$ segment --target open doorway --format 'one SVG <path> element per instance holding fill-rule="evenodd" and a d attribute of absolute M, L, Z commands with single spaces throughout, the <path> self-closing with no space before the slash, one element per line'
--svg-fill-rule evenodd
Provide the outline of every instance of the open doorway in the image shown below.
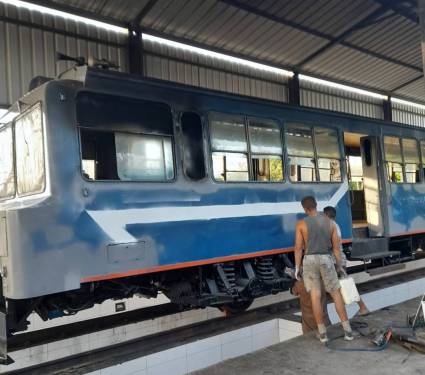
<path fill-rule="evenodd" d="M 364 187 L 364 178 L 361 153 L 361 146 L 360 139 L 365 136 L 364 134 L 354 133 L 348 133 L 344 133 L 344 141 L 345 153 L 347 160 L 347 168 L 351 201 L 352 223 L 354 229 L 367 228 L 368 226 L 366 211 Z"/>

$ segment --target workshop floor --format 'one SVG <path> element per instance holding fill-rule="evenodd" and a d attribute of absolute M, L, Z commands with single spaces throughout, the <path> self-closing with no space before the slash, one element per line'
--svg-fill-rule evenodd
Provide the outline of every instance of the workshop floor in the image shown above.
<path fill-rule="evenodd" d="M 228 360 L 192 374 L 199 375 L 231 375 L 235 374 L 252 375 L 313 374 L 342 375 L 425 374 L 425 355 L 407 350 L 398 343 L 391 341 L 388 347 L 383 351 L 371 352 L 345 352 L 332 350 L 320 343 L 311 333 L 255 352 L 244 356 Z M 360 327 L 359 331 L 365 335 L 369 334 L 376 329 L 382 329 L 389 326 L 398 327 L 405 327 L 407 314 L 413 315 L 416 311 L 421 298 L 417 298 L 394 306 L 377 311 L 366 317 L 352 319 L 355 326 Z M 376 348 L 367 336 L 361 336 L 350 342 L 346 342 L 339 338 L 331 341 L 330 346 L 337 348 Z M 329 337 L 334 338 L 342 335 L 342 328 L 337 324 L 329 330 Z"/>

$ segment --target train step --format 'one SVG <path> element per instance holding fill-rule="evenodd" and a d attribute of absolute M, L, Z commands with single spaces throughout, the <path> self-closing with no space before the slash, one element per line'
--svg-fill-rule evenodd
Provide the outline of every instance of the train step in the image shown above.
<path fill-rule="evenodd" d="M 353 238 L 369 238 L 369 230 L 367 226 L 363 226 L 361 227 L 357 227 L 352 229 L 352 234 Z"/>

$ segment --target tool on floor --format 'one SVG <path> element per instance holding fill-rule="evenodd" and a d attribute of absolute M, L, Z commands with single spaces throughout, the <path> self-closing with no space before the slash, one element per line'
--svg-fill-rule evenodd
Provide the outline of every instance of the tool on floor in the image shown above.
<path fill-rule="evenodd" d="M 371 340 L 373 344 L 374 344 L 378 347 L 382 347 L 387 345 L 392 336 L 392 329 L 389 327 L 384 330 L 380 331 L 378 331 L 374 338 Z"/>

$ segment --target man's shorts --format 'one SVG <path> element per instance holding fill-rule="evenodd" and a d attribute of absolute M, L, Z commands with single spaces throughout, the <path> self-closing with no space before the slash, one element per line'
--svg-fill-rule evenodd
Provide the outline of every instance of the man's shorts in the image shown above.
<path fill-rule="evenodd" d="M 313 288 L 321 290 L 321 281 L 322 279 L 326 292 L 331 293 L 341 288 L 340 285 L 333 261 L 331 255 L 305 255 L 303 262 L 303 279 L 307 292 L 310 292 Z"/>

